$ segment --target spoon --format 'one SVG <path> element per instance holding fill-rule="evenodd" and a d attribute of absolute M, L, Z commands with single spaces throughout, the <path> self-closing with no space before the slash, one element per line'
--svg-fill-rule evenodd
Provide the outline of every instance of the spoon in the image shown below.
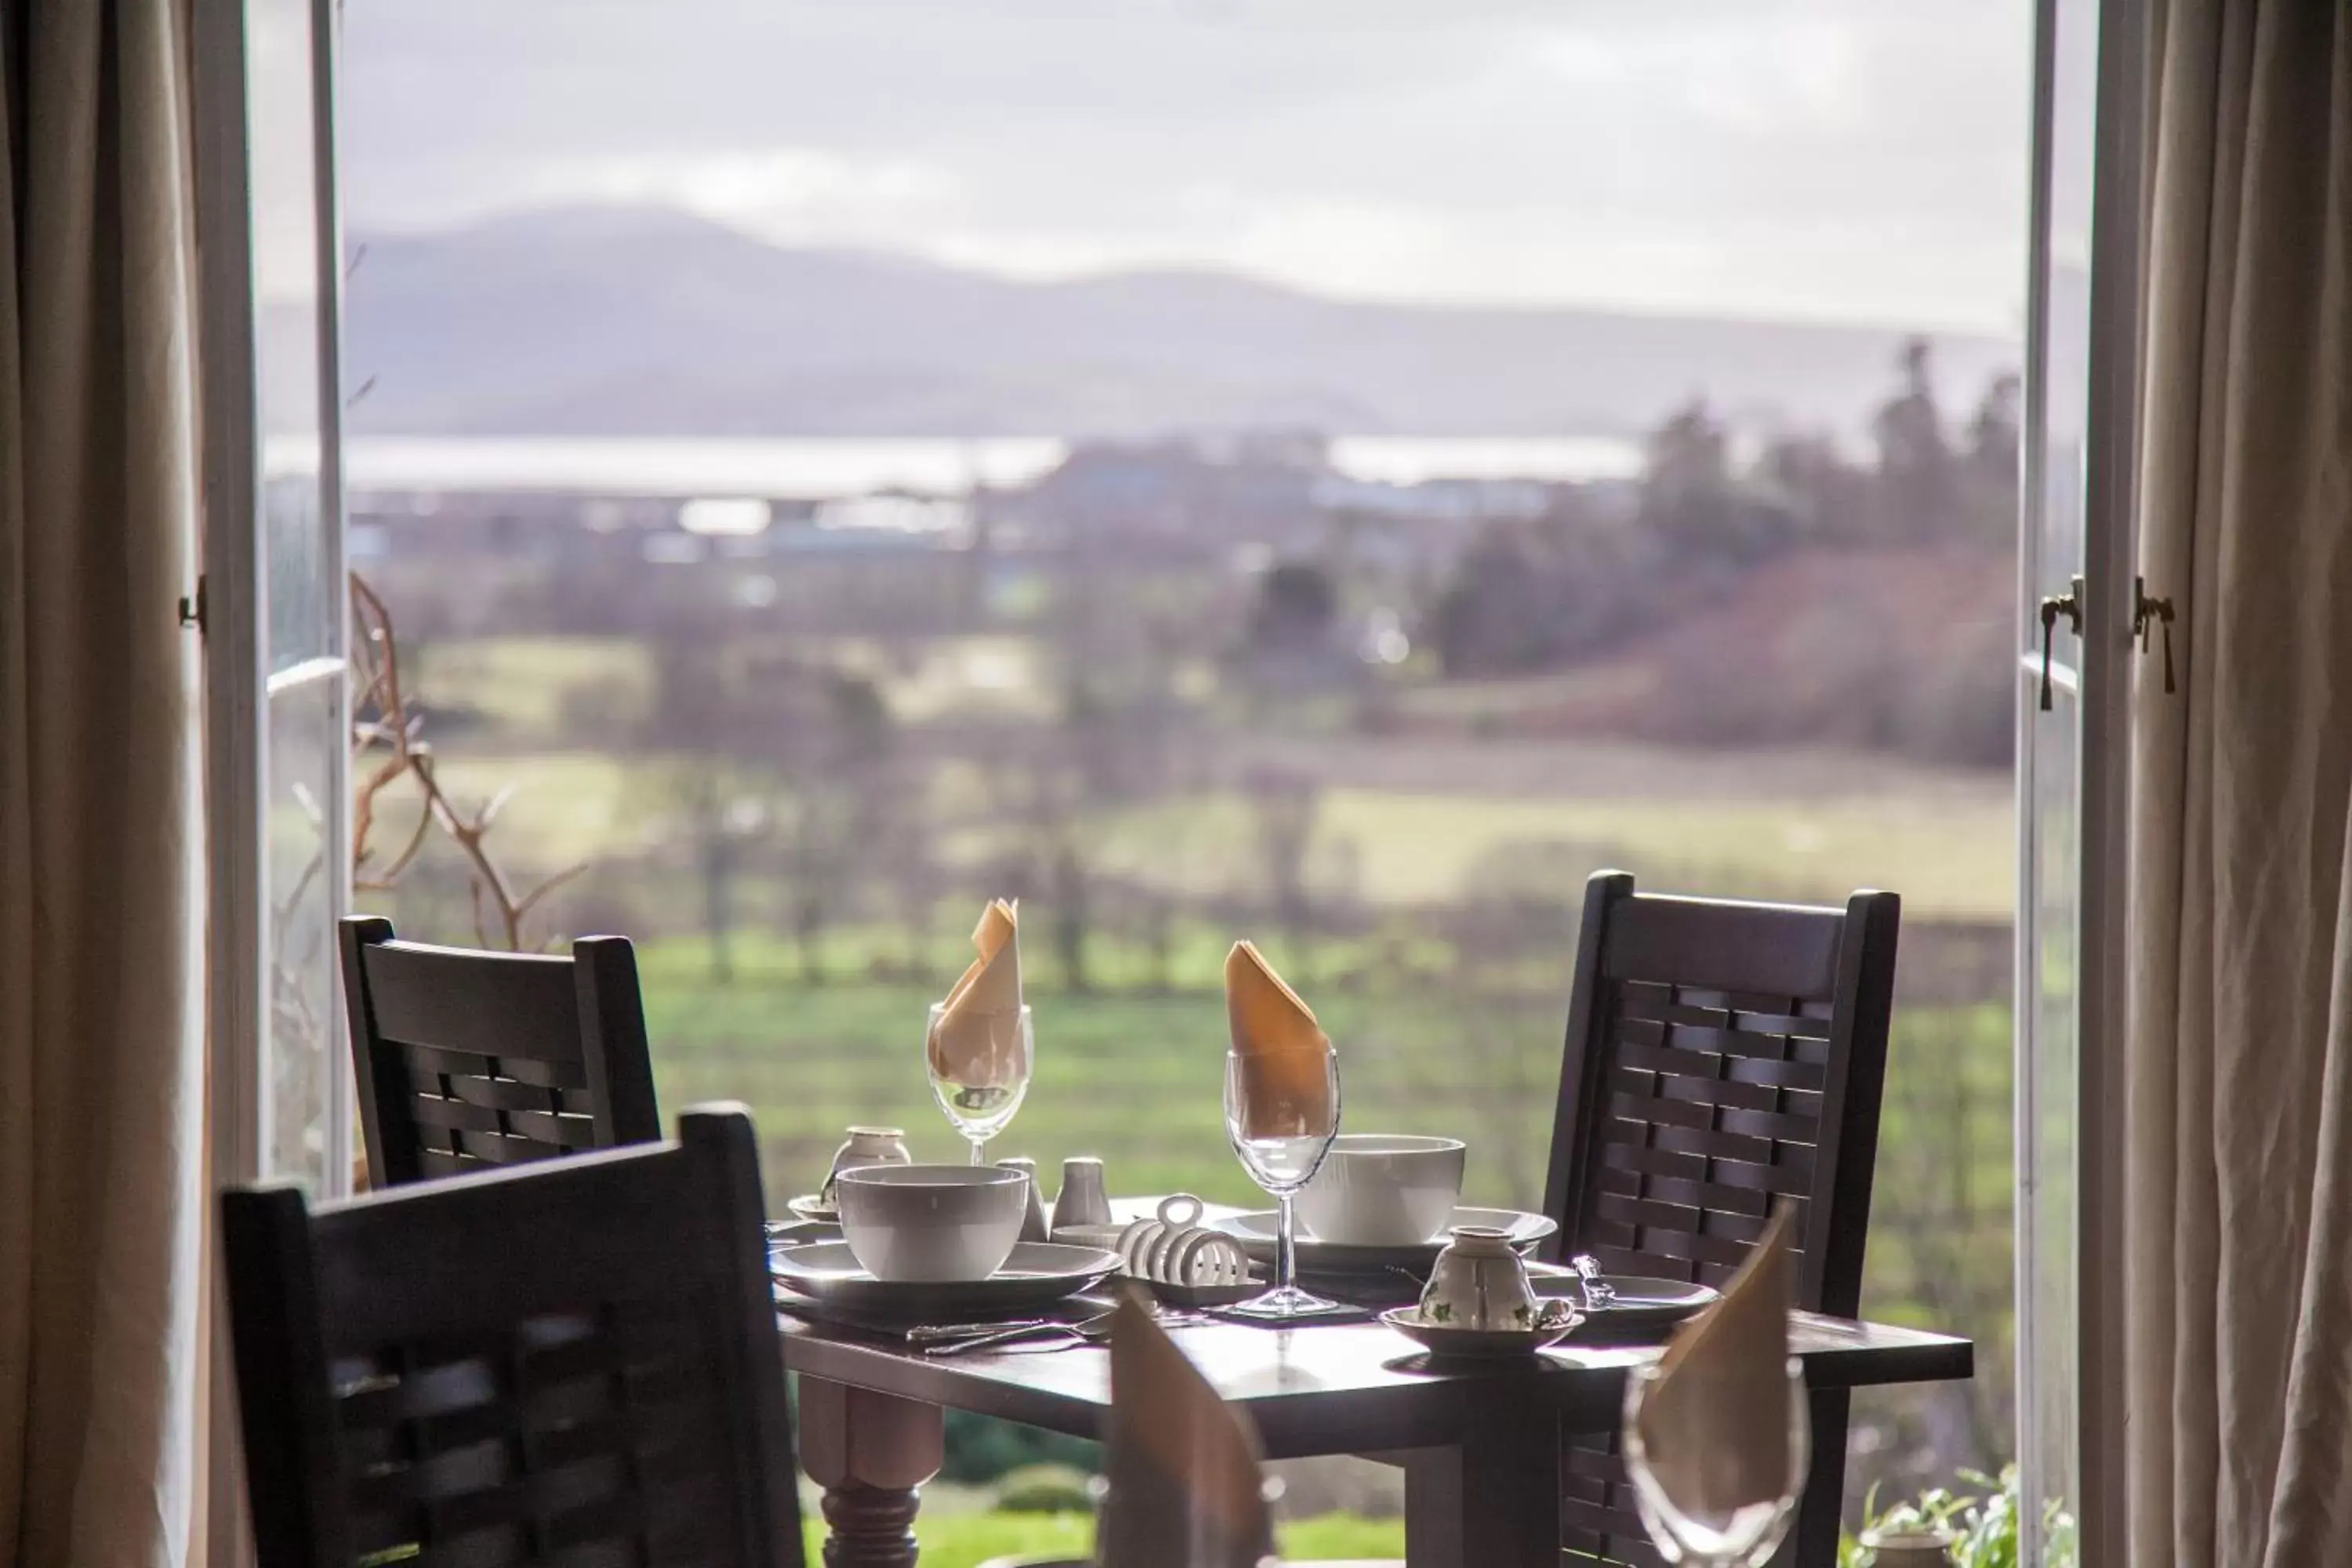
<path fill-rule="evenodd" d="M 1592 1311 L 1603 1310 L 1613 1304 L 1616 1293 L 1613 1288 L 1603 1279 L 1597 1260 L 1591 1254 L 1577 1254 L 1570 1259 L 1570 1265 L 1579 1276 L 1587 1310 Z"/>

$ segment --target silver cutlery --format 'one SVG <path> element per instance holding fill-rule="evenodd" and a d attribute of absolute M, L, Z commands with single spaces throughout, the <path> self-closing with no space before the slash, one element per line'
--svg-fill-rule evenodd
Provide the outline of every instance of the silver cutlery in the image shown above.
<path fill-rule="evenodd" d="M 911 1346 L 919 1347 L 972 1338 L 991 1337 L 1006 1332 L 1069 1326 L 1067 1320 L 1034 1318 L 956 1324 L 917 1326 L 905 1331 L 904 1339 Z"/>
<path fill-rule="evenodd" d="M 1603 1278 L 1597 1261 L 1591 1254 L 1577 1254 L 1570 1259 L 1570 1265 L 1580 1278 L 1586 1307 L 1589 1311 L 1602 1311 L 1614 1303 L 1616 1291 Z"/>
<path fill-rule="evenodd" d="M 1038 1321 L 1005 1328 L 999 1332 L 931 1341 L 922 1347 L 926 1357 L 945 1357 L 982 1349 L 991 1349 L 1034 1339 L 1067 1339 L 1075 1344 L 1093 1344 L 1107 1340 L 1110 1332 L 1112 1313 L 1105 1313 L 1075 1322 Z"/>

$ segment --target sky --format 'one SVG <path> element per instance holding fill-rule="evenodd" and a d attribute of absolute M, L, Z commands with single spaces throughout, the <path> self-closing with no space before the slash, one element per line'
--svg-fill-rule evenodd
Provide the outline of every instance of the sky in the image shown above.
<path fill-rule="evenodd" d="M 1144 267 L 1232 268 L 1332 295 L 1432 302 L 1560 304 L 2017 331 L 2022 313 L 2032 17 L 2028 0 L 346 0 L 338 132 L 347 229 L 435 228 L 531 206 L 614 202 L 674 204 L 784 244 L 876 247 L 1033 278 Z"/>

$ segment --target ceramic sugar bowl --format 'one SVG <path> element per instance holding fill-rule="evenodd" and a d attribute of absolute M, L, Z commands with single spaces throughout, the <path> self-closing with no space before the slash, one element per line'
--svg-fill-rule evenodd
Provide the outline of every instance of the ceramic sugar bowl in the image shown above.
<path fill-rule="evenodd" d="M 1949 1568 L 1951 1550 L 1958 1540 L 1948 1529 L 1922 1521 L 1910 1528 L 1885 1527 L 1864 1532 L 1863 1544 L 1874 1552 L 1877 1568 Z"/>
<path fill-rule="evenodd" d="M 852 1126 L 847 1131 L 848 1136 L 836 1151 L 819 1196 L 819 1205 L 825 1209 L 836 1208 L 838 1179 L 843 1171 L 882 1164 L 911 1164 L 911 1157 L 902 1130 L 890 1127 Z"/>
<path fill-rule="evenodd" d="M 1509 1246 L 1505 1230 L 1480 1226 L 1455 1226 L 1436 1259 L 1430 1279 L 1420 1298 L 1419 1311 L 1423 1322 L 1479 1331 L 1536 1328 L 1545 1304 L 1534 1294 L 1524 1262 Z"/>

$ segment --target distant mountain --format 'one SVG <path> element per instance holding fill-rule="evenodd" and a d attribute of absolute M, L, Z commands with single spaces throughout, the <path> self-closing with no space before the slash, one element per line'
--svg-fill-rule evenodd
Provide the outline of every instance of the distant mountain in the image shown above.
<path fill-rule="evenodd" d="M 532 213 L 435 234 L 359 236 L 366 253 L 347 286 L 346 366 L 351 384 L 374 380 L 350 421 L 353 433 L 470 435 L 1139 435 L 1270 426 L 1424 436 L 1637 433 L 1697 392 L 1733 415 L 1856 430 L 1891 384 L 1899 330 L 1612 314 L 1582 310 L 1428 308 L 1339 301 L 1229 274 L 1168 271 L 1028 283 L 877 252 L 782 248 L 675 211 L 618 207 Z M 1948 406 L 1964 409 L 2015 351 L 1993 338 L 1937 335 L 1937 371 Z"/>

